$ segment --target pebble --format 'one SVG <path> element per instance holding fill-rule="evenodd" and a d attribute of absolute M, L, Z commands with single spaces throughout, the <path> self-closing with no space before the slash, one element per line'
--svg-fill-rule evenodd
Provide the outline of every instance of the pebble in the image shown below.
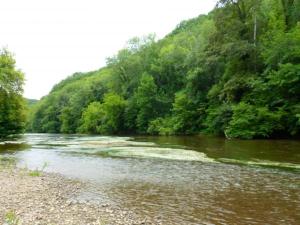
<path fill-rule="evenodd" d="M 15 168 L 9 169 L 3 168 L 0 172 L 0 224 L 5 224 L 5 214 L 9 212 L 14 212 L 19 221 L 19 225 L 48 225 L 52 224 L 59 225 L 108 225 L 157 225 L 162 224 L 161 221 L 154 219 L 153 221 L 141 218 L 133 213 L 118 207 L 106 203 L 98 204 L 94 204 L 90 201 L 76 200 L 76 196 L 85 189 L 85 184 L 75 180 L 67 179 L 59 175 L 45 173 L 40 177 L 30 177 L 26 171 Z"/>

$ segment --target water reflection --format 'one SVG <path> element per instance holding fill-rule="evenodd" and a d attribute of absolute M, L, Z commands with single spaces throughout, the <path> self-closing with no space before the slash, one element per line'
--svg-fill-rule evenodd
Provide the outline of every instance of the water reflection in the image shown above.
<path fill-rule="evenodd" d="M 169 137 L 137 137 L 133 140 L 138 141 L 150 141 L 158 144 L 165 145 L 185 146 L 191 149 L 205 153 L 209 157 L 217 159 L 220 158 L 233 159 L 232 162 L 239 160 L 244 161 L 262 161 L 277 162 L 295 164 L 300 164 L 300 140 L 233 140 L 229 140 L 222 138 L 213 137 L 205 136 L 201 136 L 193 137 L 187 136 L 177 137 L 171 136 Z"/>

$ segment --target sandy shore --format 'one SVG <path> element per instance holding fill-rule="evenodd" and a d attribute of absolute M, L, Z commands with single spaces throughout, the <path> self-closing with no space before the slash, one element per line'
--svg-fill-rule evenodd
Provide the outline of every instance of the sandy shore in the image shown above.
<path fill-rule="evenodd" d="M 75 180 L 68 179 L 56 174 L 42 173 L 37 176 L 29 175 L 29 171 L 15 168 L 16 167 L 0 167 L 0 224 L 17 225 L 86 225 L 133 224 L 161 224 L 160 222 L 146 221 L 142 218 L 138 218 L 134 213 L 105 204 L 101 205 L 92 204 L 88 202 L 75 202 L 70 200 L 84 189 L 85 184 Z M 11 222 L 5 222 L 11 217 L 19 221 L 15 223 Z"/>

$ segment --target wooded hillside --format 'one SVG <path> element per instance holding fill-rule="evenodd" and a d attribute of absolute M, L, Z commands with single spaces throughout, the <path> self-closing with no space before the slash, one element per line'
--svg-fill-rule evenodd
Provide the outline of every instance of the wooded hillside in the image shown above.
<path fill-rule="evenodd" d="M 231 138 L 242 138 L 246 139 L 276 137 L 288 137 L 300 135 L 300 0 L 220 0 L 215 8 L 211 13 L 180 23 L 175 30 L 161 40 L 155 41 L 154 34 L 141 38 L 134 38 L 129 41 L 127 48 L 120 50 L 117 55 L 107 59 L 107 66 L 97 71 L 86 73 L 77 73 L 55 86 L 49 95 L 45 97 L 33 108 L 29 129 L 34 132 L 91 133 L 106 134 L 129 133 L 170 135 L 177 134 L 196 134 L 201 132 L 225 136 Z"/>

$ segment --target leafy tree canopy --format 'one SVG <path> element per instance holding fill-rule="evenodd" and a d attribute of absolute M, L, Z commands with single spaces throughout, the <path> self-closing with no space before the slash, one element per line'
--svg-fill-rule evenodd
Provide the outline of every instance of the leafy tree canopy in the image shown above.
<path fill-rule="evenodd" d="M 22 96 L 23 91 L 24 77 L 23 73 L 19 70 L 17 70 L 15 65 L 15 61 L 12 54 L 6 49 L 2 49 L 0 52 L 0 138 L 8 136 L 8 135 L 22 133 L 25 127 L 25 123 L 26 111 L 25 102 Z"/>
<path fill-rule="evenodd" d="M 214 10 L 208 14 L 180 23 L 171 33 L 157 42 L 154 35 L 131 39 L 126 48 L 121 50 L 114 56 L 107 59 L 107 66 L 97 71 L 86 73 L 77 73 L 55 86 L 51 92 L 32 108 L 29 130 L 41 132 L 86 133 L 133 133 L 166 135 L 181 134 L 196 134 L 202 132 L 221 135 L 231 138 L 240 138 L 249 139 L 254 138 L 291 137 L 300 136 L 300 0 L 219 0 Z M 7 91 L 11 90 L 18 91 L 17 83 L 4 87 Z"/>

